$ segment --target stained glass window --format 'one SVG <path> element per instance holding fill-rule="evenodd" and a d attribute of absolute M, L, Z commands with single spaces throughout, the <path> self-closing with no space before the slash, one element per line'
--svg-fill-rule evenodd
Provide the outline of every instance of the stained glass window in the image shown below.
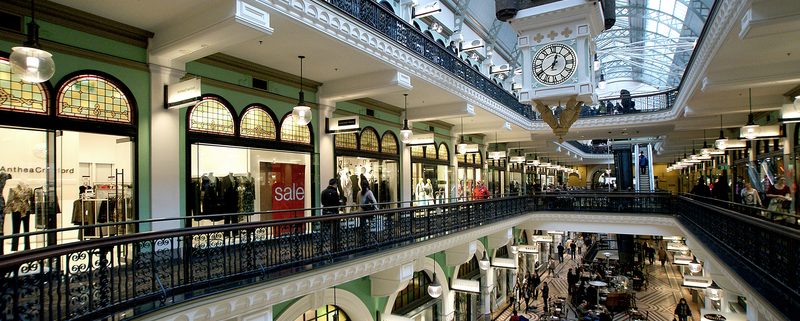
<path fill-rule="evenodd" d="M 257 107 L 250 107 L 244 113 L 240 122 L 240 136 L 253 138 L 275 140 L 277 135 L 275 122 L 267 111 Z"/>
<path fill-rule="evenodd" d="M 475 156 L 480 154 L 466 154 L 467 158 L 466 163 L 469 164 L 475 164 Z"/>
<path fill-rule="evenodd" d="M 311 145 L 311 139 L 310 130 L 308 126 L 301 126 L 296 124 L 291 114 L 287 114 L 281 124 L 281 141 Z"/>
<path fill-rule="evenodd" d="M 221 102 L 215 98 L 207 97 L 195 105 L 190 111 L 189 122 L 189 130 L 193 132 L 199 132 L 224 135 L 234 135 L 234 124 L 233 116 L 228 108 Z"/>
<path fill-rule="evenodd" d="M 0 109 L 21 112 L 39 114 L 47 114 L 47 91 L 43 85 L 23 82 L 18 76 L 11 73 L 11 67 L 7 59 L 0 57 Z"/>
<path fill-rule="evenodd" d="M 356 150 L 357 148 L 357 133 L 347 133 L 343 134 L 338 134 L 334 136 L 335 146 L 337 148 Z"/>
<path fill-rule="evenodd" d="M 132 110 L 127 97 L 116 85 L 101 76 L 93 75 L 79 75 L 68 81 L 59 89 L 57 103 L 57 116 L 81 119 L 130 124 L 132 120 Z"/>
<path fill-rule="evenodd" d="M 446 144 L 443 143 L 439 145 L 438 150 L 438 159 L 441 160 L 449 161 L 449 150 Z"/>
<path fill-rule="evenodd" d="M 312 310 L 306 312 L 294 321 L 347 321 L 351 320 L 343 310 L 336 306 L 332 305 L 328 305 Z"/>
<path fill-rule="evenodd" d="M 482 165 L 483 162 L 482 155 L 481 153 L 477 153 L 476 155 L 475 153 L 475 158 L 474 163 L 480 165 Z"/>
<path fill-rule="evenodd" d="M 398 154 L 398 142 L 396 136 L 391 132 L 388 131 L 383 134 L 381 141 L 381 153 L 391 154 L 395 155 Z"/>
<path fill-rule="evenodd" d="M 435 159 L 437 158 L 437 154 L 436 147 L 435 145 L 426 145 L 425 148 L 425 158 L 430 159 Z"/>
<path fill-rule="evenodd" d="M 412 146 L 411 149 L 411 155 L 412 157 L 421 158 L 424 156 L 423 146 Z"/>
<path fill-rule="evenodd" d="M 374 129 L 370 128 L 366 128 L 361 132 L 360 142 L 360 146 L 361 150 L 375 152 L 379 152 L 378 143 L 378 134 Z"/>

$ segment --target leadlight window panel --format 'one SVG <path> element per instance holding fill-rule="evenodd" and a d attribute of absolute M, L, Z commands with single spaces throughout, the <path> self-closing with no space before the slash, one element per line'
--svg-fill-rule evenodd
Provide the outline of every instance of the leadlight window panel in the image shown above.
<path fill-rule="evenodd" d="M 443 143 L 439 145 L 438 152 L 438 159 L 441 160 L 449 161 L 449 150 L 445 144 Z"/>
<path fill-rule="evenodd" d="M 396 136 L 391 133 L 387 131 L 383 135 L 381 141 L 381 152 L 387 154 L 391 154 L 395 155 L 398 154 L 398 142 Z"/>
<path fill-rule="evenodd" d="M 465 263 L 460 266 L 459 271 L 456 278 L 468 280 L 481 273 L 480 272 L 479 266 L 477 258 L 474 255 L 471 260 Z"/>
<path fill-rule="evenodd" d="M 477 153 L 475 157 L 474 164 L 476 164 L 481 165 L 483 162 L 482 155 L 481 153 Z"/>
<path fill-rule="evenodd" d="M 259 139 L 276 140 L 277 133 L 274 119 L 271 116 L 266 110 L 256 107 L 251 107 L 245 111 L 240 122 L 240 136 Z"/>
<path fill-rule="evenodd" d="M 11 66 L 7 59 L 0 57 L 0 109 L 35 114 L 47 114 L 48 98 L 46 89 L 42 83 L 35 84 L 22 81 L 19 77 L 11 72 Z"/>
<path fill-rule="evenodd" d="M 469 164 L 475 164 L 475 155 L 480 155 L 478 154 L 467 154 L 467 158 L 466 163 Z"/>
<path fill-rule="evenodd" d="M 425 158 L 430 159 L 436 159 L 437 154 L 435 145 L 426 145 L 425 148 Z"/>
<path fill-rule="evenodd" d="M 357 133 L 346 133 L 342 134 L 338 134 L 334 136 L 334 141 L 336 149 L 337 148 L 356 150 L 357 148 L 357 143 L 358 139 L 357 137 Z"/>
<path fill-rule="evenodd" d="M 412 146 L 411 149 L 411 156 L 417 158 L 423 158 L 424 156 L 423 146 Z"/>
<path fill-rule="evenodd" d="M 292 115 L 288 114 L 282 122 L 281 127 L 281 141 L 302 144 L 311 145 L 311 138 L 310 131 L 308 126 L 301 126 L 297 124 L 294 120 Z"/>
<path fill-rule="evenodd" d="M 214 98 L 206 97 L 195 105 L 190 111 L 189 120 L 189 131 L 194 132 L 233 136 L 235 132 L 234 120 L 231 111 L 220 101 Z"/>
<path fill-rule="evenodd" d="M 57 103 L 57 116 L 71 118 L 115 123 L 132 124 L 132 110 L 127 96 L 112 82 L 100 76 L 94 75 L 79 75 L 68 81 L 59 89 Z"/>
<path fill-rule="evenodd" d="M 344 311 L 337 306 L 331 305 L 328 305 L 312 310 L 306 312 L 294 321 L 349 321 L 351 320 Z"/>
<path fill-rule="evenodd" d="M 409 311 L 414 309 L 431 300 L 432 298 L 428 295 L 427 288 L 430 280 L 425 271 L 417 271 L 404 289 L 399 292 L 394 303 L 392 311 L 396 313 L 399 311 Z"/>
<path fill-rule="evenodd" d="M 377 132 L 373 129 L 369 128 L 365 128 L 361 133 L 360 142 L 360 149 L 364 151 L 379 152 L 378 139 Z"/>

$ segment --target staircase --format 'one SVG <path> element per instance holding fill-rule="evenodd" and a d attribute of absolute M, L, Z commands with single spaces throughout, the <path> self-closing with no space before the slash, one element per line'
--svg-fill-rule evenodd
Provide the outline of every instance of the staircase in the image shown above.
<path fill-rule="evenodd" d="M 650 175 L 644 174 L 645 175 L 640 174 L 639 177 L 639 190 L 642 191 L 650 191 L 651 182 L 650 181 Z"/>

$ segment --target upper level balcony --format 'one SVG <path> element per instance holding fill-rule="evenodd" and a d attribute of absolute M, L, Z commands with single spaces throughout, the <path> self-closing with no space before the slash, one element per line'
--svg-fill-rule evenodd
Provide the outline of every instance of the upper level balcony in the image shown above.
<path fill-rule="evenodd" d="M 480 235 L 487 235 L 538 221 L 542 229 L 554 225 L 581 228 L 593 224 L 612 224 L 622 229 L 647 224 L 669 224 L 685 232 L 694 247 L 707 249 L 704 260 L 722 262 L 721 269 L 728 269 L 738 275 L 733 282 L 754 306 L 761 306 L 764 313 L 789 316 L 800 303 L 800 273 L 797 269 L 800 247 L 797 217 L 724 202 L 709 203 L 704 200 L 658 193 L 565 193 L 447 203 L 427 206 L 395 208 L 375 211 L 178 229 L 116 236 L 60 245 L 2 256 L 0 267 L 3 272 L 0 316 L 6 320 L 67 320 L 126 319 L 160 311 L 164 308 L 230 291 L 249 291 L 251 285 L 267 286 L 266 296 L 230 309 L 248 309 L 252 303 L 268 306 L 402 264 L 419 255 L 428 255 L 468 241 Z M 398 250 L 414 248 L 414 254 L 398 254 Z M 315 214 L 323 209 L 315 208 L 303 210 Z M 95 227 L 108 228 L 116 223 L 106 223 Z M 158 220 L 149 220 L 131 224 L 150 224 Z M 251 215 L 272 215 L 274 211 Z M 351 267 L 338 271 L 337 266 Z"/>

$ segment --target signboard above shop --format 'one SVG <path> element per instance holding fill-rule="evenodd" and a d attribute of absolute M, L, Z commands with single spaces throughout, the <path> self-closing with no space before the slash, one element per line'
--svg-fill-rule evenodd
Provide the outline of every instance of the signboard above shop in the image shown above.
<path fill-rule="evenodd" d="M 349 116 L 345 117 L 327 118 L 326 121 L 326 133 L 333 134 L 339 134 L 357 132 L 360 130 L 359 116 Z"/>
<path fill-rule="evenodd" d="M 201 95 L 201 82 L 200 78 L 192 78 L 175 84 L 165 85 L 165 108 L 170 109 L 175 109 L 189 107 L 199 102 Z"/>
<path fill-rule="evenodd" d="M 409 146 L 430 145 L 434 144 L 434 135 L 433 133 L 429 133 L 427 134 L 414 134 L 411 139 L 406 145 Z"/>

